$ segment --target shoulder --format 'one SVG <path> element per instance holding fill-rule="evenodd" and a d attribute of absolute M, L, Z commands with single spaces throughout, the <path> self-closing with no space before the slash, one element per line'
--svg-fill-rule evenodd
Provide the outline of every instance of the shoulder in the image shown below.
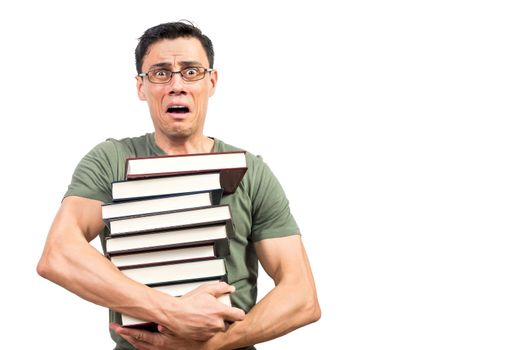
<path fill-rule="evenodd" d="M 294 235 L 299 232 L 298 226 L 290 211 L 289 202 L 281 185 L 277 178 L 261 156 L 246 151 L 246 157 L 248 169 L 240 185 L 239 195 L 244 193 L 249 202 L 245 207 L 251 209 L 249 213 L 251 222 L 251 238 L 254 242 L 269 238 L 273 238 Z M 242 150 L 240 148 L 226 144 L 216 139 L 218 147 L 214 149 L 219 152 Z"/>
<path fill-rule="evenodd" d="M 98 147 L 107 151 L 117 152 L 119 154 L 130 156 L 136 156 L 145 153 L 150 141 L 151 134 L 146 134 L 141 136 L 135 137 L 128 137 L 120 139 L 109 138 L 105 141 L 99 144 Z"/>
<path fill-rule="evenodd" d="M 104 157 L 109 161 L 113 161 L 124 158 L 148 155 L 148 152 L 151 134 L 146 134 L 138 137 L 130 137 L 119 139 L 109 138 L 99 143 L 92 148 L 88 155 L 99 157 Z"/>
<path fill-rule="evenodd" d="M 256 155 L 244 149 L 226 143 L 220 140 L 215 138 L 215 146 L 214 150 L 217 152 L 221 152 L 244 151 L 246 155 L 247 171 L 241 184 L 241 185 L 249 194 L 251 198 L 255 198 L 258 194 L 272 188 L 273 186 L 278 185 L 278 181 L 272 172 L 270 168 L 264 161 L 262 155 Z"/>
<path fill-rule="evenodd" d="M 139 155 L 144 155 L 144 151 L 147 147 L 147 134 L 143 136 L 119 139 L 109 138 L 104 141 L 97 144 L 83 157 L 76 170 L 88 170 L 92 172 L 103 172 L 111 175 L 112 180 L 119 180 L 123 175 L 126 158 L 135 157 Z"/>
<path fill-rule="evenodd" d="M 248 151 L 242 148 L 228 144 L 221 140 L 214 138 L 215 144 L 214 150 L 217 152 L 227 152 L 244 151 L 246 155 L 246 159 L 248 166 L 259 166 L 264 163 L 262 157 L 259 155 L 255 155 Z"/>

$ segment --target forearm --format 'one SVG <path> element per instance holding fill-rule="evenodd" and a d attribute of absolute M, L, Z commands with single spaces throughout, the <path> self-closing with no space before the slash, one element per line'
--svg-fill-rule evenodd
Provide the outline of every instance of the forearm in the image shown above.
<path fill-rule="evenodd" d="M 51 228 L 45 248 L 37 268 L 40 275 L 69 290 L 84 299 L 102 306 L 140 318 L 157 321 L 162 321 L 161 302 L 165 302 L 168 296 L 153 290 L 126 277 L 106 258 L 91 245 L 79 226 L 76 222 L 59 213 L 57 218 Z M 90 237 L 96 235 L 93 230 Z"/>
<path fill-rule="evenodd" d="M 160 316 L 160 305 L 155 305 L 157 300 L 150 295 L 155 291 L 128 278 L 124 275 L 107 259 L 88 243 L 81 244 L 68 244 L 64 242 L 60 245 L 68 245 L 62 248 L 55 247 L 56 251 L 48 256 L 46 272 L 42 273 L 44 277 L 74 293 L 80 297 L 96 304 L 124 313 L 141 318 L 158 320 Z"/>
<path fill-rule="evenodd" d="M 208 342 L 208 349 L 234 349 L 256 344 L 270 340 L 279 337 L 300 327 L 320 319 L 320 310 L 314 290 L 309 289 L 304 289 L 292 281 L 282 281 L 272 290 L 248 313 L 243 321 L 232 324 L 226 332 L 217 334 Z"/>

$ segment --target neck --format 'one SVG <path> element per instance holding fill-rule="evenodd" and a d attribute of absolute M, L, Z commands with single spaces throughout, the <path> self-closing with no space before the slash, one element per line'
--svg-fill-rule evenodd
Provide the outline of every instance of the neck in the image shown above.
<path fill-rule="evenodd" d="M 190 154 L 195 153 L 206 153 L 211 152 L 214 144 L 214 140 L 203 135 L 198 136 L 175 138 L 177 137 L 163 137 L 159 134 L 155 132 L 155 141 L 160 148 L 168 155 Z"/>

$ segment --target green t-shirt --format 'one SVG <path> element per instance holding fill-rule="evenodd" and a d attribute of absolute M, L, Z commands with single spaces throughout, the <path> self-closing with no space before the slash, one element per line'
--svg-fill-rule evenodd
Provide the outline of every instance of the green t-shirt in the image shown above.
<path fill-rule="evenodd" d="M 230 240 L 230 254 L 226 259 L 226 267 L 228 275 L 228 282 L 236 287 L 236 291 L 231 298 L 234 305 L 248 312 L 256 304 L 257 292 L 258 261 L 254 247 L 254 242 L 265 239 L 299 234 L 299 230 L 289 208 L 288 201 L 280 184 L 269 168 L 260 157 L 246 152 L 248 170 L 234 194 L 222 196 L 221 204 L 229 204 L 231 209 L 234 232 Z M 166 155 L 155 142 L 153 133 L 137 137 L 118 140 L 110 139 L 95 146 L 80 162 L 76 168 L 65 196 L 79 196 L 97 200 L 107 203 L 111 201 L 111 182 L 125 180 L 125 160 L 130 157 L 140 157 Z M 214 138 L 213 152 L 235 151 L 239 149 Z M 115 350 L 134 349 L 123 339 L 111 330 L 111 336 L 117 344 Z M 121 315 L 110 310 L 110 322 L 121 322 Z M 110 233 L 106 228 L 100 234 L 103 249 L 105 253 L 105 238 Z"/>

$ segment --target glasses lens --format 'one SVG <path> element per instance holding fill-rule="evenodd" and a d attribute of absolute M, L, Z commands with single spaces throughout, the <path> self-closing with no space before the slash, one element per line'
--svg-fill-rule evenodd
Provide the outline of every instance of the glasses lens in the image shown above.
<path fill-rule="evenodd" d="M 171 77 L 171 71 L 163 69 L 156 69 L 148 72 L 148 77 L 151 82 L 156 83 L 165 83 L 170 81 Z"/>
<path fill-rule="evenodd" d="M 199 67 L 187 67 L 189 68 L 182 69 L 180 72 L 184 80 L 189 81 L 194 81 L 201 80 L 204 76 L 206 72 L 205 68 Z"/>

